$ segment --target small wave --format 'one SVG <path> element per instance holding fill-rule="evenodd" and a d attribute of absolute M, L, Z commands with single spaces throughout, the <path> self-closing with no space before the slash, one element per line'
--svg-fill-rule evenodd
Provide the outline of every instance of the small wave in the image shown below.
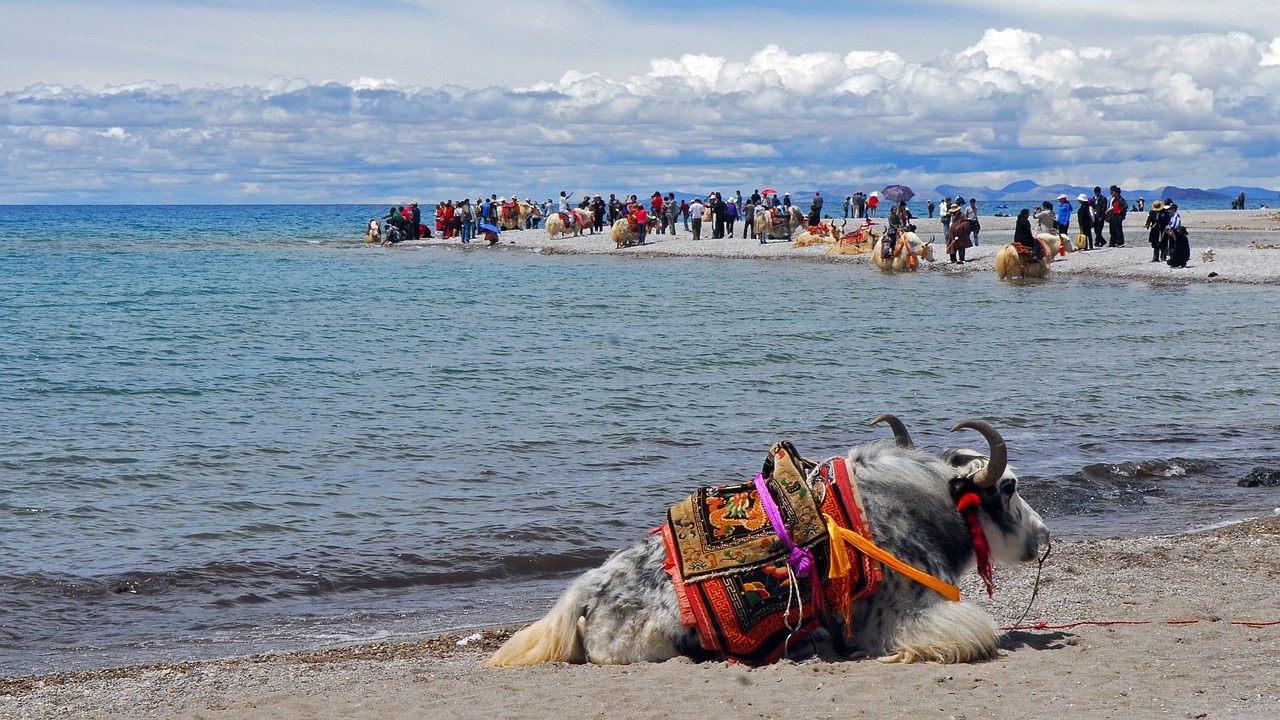
<path fill-rule="evenodd" d="M 1166 459 L 1157 459 L 1116 463 L 1103 463 L 1088 465 L 1082 470 L 1086 476 L 1099 480 L 1154 479 L 1184 477 L 1190 474 L 1202 474 L 1210 472 L 1217 467 L 1216 463 L 1208 461 L 1174 457 Z"/>

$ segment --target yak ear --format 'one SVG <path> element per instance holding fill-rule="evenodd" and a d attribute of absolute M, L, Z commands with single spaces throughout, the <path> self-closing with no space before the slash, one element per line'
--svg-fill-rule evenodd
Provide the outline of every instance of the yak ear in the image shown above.
<path fill-rule="evenodd" d="M 958 503 L 960 499 L 967 493 L 976 489 L 976 486 L 970 477 L 957 476 L 949 479 L 949 489 L 952 501 Z"/>

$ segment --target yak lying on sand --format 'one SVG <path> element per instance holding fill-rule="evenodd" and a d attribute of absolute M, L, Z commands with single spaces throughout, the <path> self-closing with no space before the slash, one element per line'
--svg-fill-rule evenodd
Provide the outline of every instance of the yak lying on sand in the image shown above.
<path fill-rule="evenodd" d="M 1008 470 L 1006 447 L 999 433 L 983 421 L 969 420 L 953 427 L 979 430 L 990 445 L 989 456 L 970 450 L 954 450 L 937 457 L 914 449 L 904 426 L 892 416 L 880 416 L 894 427 L 897 443 L 873 440 L 821 464 L 801 459 L 788 442 L 776 444 L 754 484 L 703 489 L 669 511 L 666 525 L 574 580 L 547 615 L 510 638 L 485 664 L 489 667 L 521 666 L 554 661 L 607 664 L 661 661 L 682 655 L 696 659 L 733 658 L 756 665 L 778 659 L 804 632 L 825 630 L 839 653 L 865 652 L 887 661 L 969 662 L 994 657 L 997 645 L 992 621 L 978 608 L 958 601 L 957 580 L 976 565 L 990 589 L 990 561 L 1013 563 L 1034 561 L 1050 536 L 1039 515 L 1017 494 L 1017 478 Z M 754 575 L 732 575 L 733 553 L 763 552 L 765 546 L 778 549 L 781 559 L 749 565 Z M 719 547 L 740 530 L 751 543 L 718 553 L 688 553 L 688 543 Z M 730 606 L 729 621 L 704 622 L 713 607 Z M 691 522 L 685 510 L 701 503 L 711 514 Z"/>

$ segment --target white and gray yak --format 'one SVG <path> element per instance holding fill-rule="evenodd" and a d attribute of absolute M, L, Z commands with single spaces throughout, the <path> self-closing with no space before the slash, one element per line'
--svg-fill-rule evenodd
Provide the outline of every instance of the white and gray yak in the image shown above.
<path fill-rule="evenodd" d="M 784 213 L 780 207 L 776 222 L 773 212 L 757 210 L 754 216 L 754 231 L 763 243 L 770 239 L 785 239 L 789 240 L 799 231 L 803 230 L 807 227 L 803 213 L 795 206 L 790 206 Z"/>
<path fill-rule="evenodd" d="M 592 221 L 589 212 L 578 209 L 573 209 L 563 212 L 555 212 L 548 216 L 545 226 L 551 239 L 566 235 L 582 236 L 584 227 L 590 225 Z"/>
<path fill-rule="evenodd" d="M 630 216 L 617 219 L 612 227 L 611 233 L 611 237 L 618 249 L 634 244 L 638 239 L 637 232 L 637 228 L 633 226 L 633 221 Z"/>
<path fill-rule="evenodd" d="M 1016 563 L 1032 561 L 1048 546 L 1049 532 L 1037 513 L 1018 495 L 1016 477 L 1008 471 L 1005 443 L 995 429 L 978 419 L 959 423 L 952 429 L 970 428 L 982 433 L 990 445 L 989 457 L 972 450 L 952 450 L 939 457 L 916 450 L 899 420 L 881 415 L 893 425 L 897 442 L 871 441 L 820 464 L 801 459 L 789 443 L 776 443 L 754 485 L 704 488 L 670 510 L 662 529 L 612 555 L 603 565 L 576 578 L 546 616 L 515 634 L 485 662 L 487 667 L 523 666 L 546 662 L 625 664 L 686 656 L 699 660 L 731 657 L 754 665 L 774 661 L 809 631 L 825 633 L 835 651 L 847 655 L 862 651 L 887 662 L 968 662 L 993 658 L 998 648 L 992 620 L 977 607 L 959 601 L 958 579 L 976 565 L 990 589 L 990 562 Z M 669 558 L 673 532 L 709 547 L 754 521 L 748 552 L 778 551 L 779 559 L 756 567 L 752 580 L 729 589 L 729 554 L 707 552 L 711 567 L 697 582 L 684 544 Z M 765 632 L 776 647 L 765 654 L 745 656 L 726 651 L 726 640 L 739 641 L 749 630 Z M 677 524 L 678 512 L 700 497 L 724 522 L 717 525 Z M 805 503 L 784 504 L 799 497 L 822 509 L 811 535 L 802 529 Z M 831 502 L 855 507 L 865 524 L 848 530 L 842 510 L 829 510 Z M 728 626 L 717 613 L 709 624 L 702 615 L 728 606 L 731 624 L 744 635 L 713 634 Z"/>
<path fill-rule="evenodd" d="M 872 248 L 871 258 L 874 265 L 884 271 L 903 272 L 913 272 L 917 270 L 921 259 L 933 263 L 934 255 L 932 240 L 927 242 L 921 240 L 915 232 L 906 231 L 900 232 L 896 240 L 891 241 L 890 254 L 886 256 L 879 247 Z"/>
<path fill-rule="evenodd" d="M 995 266 L 998 279 L 1005 280 L 1016 278 L 1046 278 L 1050 272 L 1050 266 L 1054 259 L 1062 254 L 1066 237 L 1058 233 L 1043 232 L 1035 235 L 1035 241 L 1040 243 L 1042 252 L 1041 259 L 1037 261 L 1026 252 L 1020 251 L 1016 243 L 1009 243 L 998 251 L 995 258 Z"/>

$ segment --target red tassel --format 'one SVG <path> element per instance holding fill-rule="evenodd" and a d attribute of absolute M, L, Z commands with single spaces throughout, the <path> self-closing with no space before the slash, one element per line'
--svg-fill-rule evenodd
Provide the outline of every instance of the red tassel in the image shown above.
<path fill-rule="evenodd" d="M 981 501 L 976 493 L 970 492 L 962 496 L 956 507 L 966 519 L 975 551 L 977 567 L 977 572 L 984 582 L 989 597 L 993 596 L 994 587 L 993 572 L 990 556 L 990 550 L 978 516 L 978 511 Z"/>

